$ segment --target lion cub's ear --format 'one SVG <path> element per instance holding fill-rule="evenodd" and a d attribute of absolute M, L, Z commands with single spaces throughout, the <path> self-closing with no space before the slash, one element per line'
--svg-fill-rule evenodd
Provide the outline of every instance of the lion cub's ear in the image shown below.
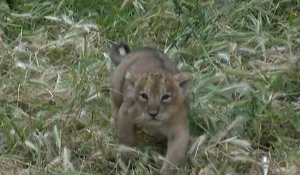
<path fill-rule="evenodd" d="M 183 72 L 173 75 L 173 77 L 176 81 L 177 82 L 180 89 L 180 95 L 184 97 L 185 97 L 189 94 L 191 85 L 192 83 L 192 76 L 190 74 Z"/>

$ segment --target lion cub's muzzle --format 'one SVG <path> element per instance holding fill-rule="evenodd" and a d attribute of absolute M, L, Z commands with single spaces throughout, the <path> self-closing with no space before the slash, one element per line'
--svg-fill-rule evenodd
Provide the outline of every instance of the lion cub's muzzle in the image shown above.
<path fill-rule="evenodd" d="M 146 110 L 148 110 L 148 114 L 153 118 L 151 119 L 155 119 L 156 117 L 159 113 L 159 106 L 155 105 L 148 105 L 148 109 Z"/>

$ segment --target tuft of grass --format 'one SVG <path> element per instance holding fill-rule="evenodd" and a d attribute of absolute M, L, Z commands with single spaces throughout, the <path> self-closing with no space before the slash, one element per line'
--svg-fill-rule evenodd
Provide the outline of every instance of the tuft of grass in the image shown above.
<path fill-rule="evenodd" d="M 110 73 L 114 68 L 107 55 L 110 42 L 126 41 L 134 47 L 147 45 L 158 48 L 164 52 L 182 69 L 191 73 L 194 77 L 190 108 L 190 129 L 193 136 L 187 159 L 183 167 L 179 168 L 178 174 L 247 174 L 284 174 L 295 175 L 300 173 L 299 161 L 300 111 L 300 49 L 300 33 L 299 2 L 294 0 L 249 0 L 245 1 L 223 0 L 190 1 L 186 0 L 146 1 L 139 0 L 109 1 L 78 1 L 70 0 L 56 1 L 41 0 L 37 1 L 1 0 L 0 5 L 0 158 L 0 173 L 13 174 L 154 174 L 158 169 L 163 158 L 158 151 L 149 146 L 130 148 L 118 145 L 110 111 L 108 81 Z"/>

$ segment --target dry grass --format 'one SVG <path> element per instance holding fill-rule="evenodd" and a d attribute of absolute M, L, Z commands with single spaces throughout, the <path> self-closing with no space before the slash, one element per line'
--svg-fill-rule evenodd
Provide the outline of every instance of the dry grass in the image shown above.
<path fill-rule="evenodd" d="M 300 33 L 299 2 L 295 0 L 250 0 L 246 1 L 228 0 L 210 0 L 195 2 L 184 0 L 148 1 L 134 0 L 114 1 L 85 1 L 65 0 L 61 1 L 5 0 L 0 2 L 0 165 L 0 174 L 136 174 L 155 173 L 162 157 L 151 147 L 128 148 L 117 144 L 115 132 L 110 117 L 108 78 L 111 71 L 114 67 L 107 56 L 109 42 L 125 40 L 134 47 L 145 45 L 156 47 L 165 52 L 182 68 L 192 73 L 195 79 L 190 110 L 191 133 L 194 137 L 185 166 L 180 169 L 178 174 L 208 175 L 221 174 L 260 174 L 264 175 L 283 174 L 295 175 L 300 173 L 300 152 L 299 148 L 300 126 Z M 120 158 L 120 154 L 126 154 L 132 158 L 125 160 Z"/>

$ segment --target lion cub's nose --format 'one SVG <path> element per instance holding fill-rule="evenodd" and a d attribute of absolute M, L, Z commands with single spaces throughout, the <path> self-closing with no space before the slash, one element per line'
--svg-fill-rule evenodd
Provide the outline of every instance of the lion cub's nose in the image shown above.
<path fill-rule="evenodd" d="M 149 114 L 153 119 L 157 116 L 158 112 L 159 111 L 150 111 L 148 112 Z"/>
<path fill-rule="evenodd" d="M 149 106 L 148 109 L 148 113 L 153 119 L 158 115 L 159 111 L 159 107 L 156 107 L 152 106 L 154 107 Z"/>

